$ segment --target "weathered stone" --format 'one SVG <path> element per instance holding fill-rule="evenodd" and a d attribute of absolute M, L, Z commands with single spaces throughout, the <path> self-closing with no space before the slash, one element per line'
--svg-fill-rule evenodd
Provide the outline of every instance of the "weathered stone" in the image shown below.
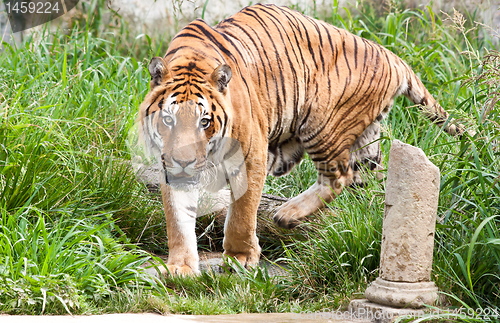
<path fill-rule="evenodd" d="M 365 291 L 366 300 L 353 300 L 349 307 L 351 311 L 355 311 L 359 315 L 378 315 L 377 322 L 392 322 L 392 317 L 424 312 L 412 310 L 421 307 L 425 304 L 434 305 L 438 298 L 438 290 L 434 283 L 430 281 L 432 265 L 434 238 L 439 192 L 440 178 L 439 169 L 429 161 L 421 149 L 394 140 L 390 151 L 386 185 L 386 195 L 381 250 L 380 275 Z"/>
<path fill-rule="evenodd" d="M 374 303 L 400 308 L 420 308 L 424 306 L 424 304 L 433 305 L 436 301 L 438 297 L 438 290 L 434 283 L 435 282 L 415 282 L 411 283 L 397 282 L 393 282 L 382 279 L 379 277 L 366 289 L 365 296 L 368 300 Z"/>
<path fill-rule="evenodd" d="M 431 274 L 436 216 L 438 203 L 440 180 L 439 169 L 429 161 L 422 150 L 395 140 L 392 144 L 390 152 L 386 185 L 385 207 L 381 248 L 380 278 L 388 281 L 399 282 L 429 282 Z"/>

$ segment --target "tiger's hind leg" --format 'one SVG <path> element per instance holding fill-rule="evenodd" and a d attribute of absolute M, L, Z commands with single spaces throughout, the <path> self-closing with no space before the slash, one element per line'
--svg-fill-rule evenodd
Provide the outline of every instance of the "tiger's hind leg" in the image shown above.
<path fill-rule="evenodd" d="M 365 130 L 356 140 L 350 150 L 349 165 L 353 171 L 353 186 L 362 187 L 364 186 L 364 180 L 361 172 L 366 169 L 373 171 L 381 169 L 381 161 L 380 132 L 380 125 L 378 121 L 375 121 L 368 126 Z"/>
<path fill-rule="evenodd" d="M 349 150 L 346 150 L 335 159 L 330 162 L 314 162 L 318 171 L 318 179 L 311 187 L 283 205 L 279 207 L 273 218 L 274 222 L 282 228 L 291 229 L 300 224 L 305 217 L 324 207 L 326 203 L 330 203 L 336 196 L 340 194 L 344 186 L 351 185 L 353 174 L 348 162 L 349 158 Z"/>

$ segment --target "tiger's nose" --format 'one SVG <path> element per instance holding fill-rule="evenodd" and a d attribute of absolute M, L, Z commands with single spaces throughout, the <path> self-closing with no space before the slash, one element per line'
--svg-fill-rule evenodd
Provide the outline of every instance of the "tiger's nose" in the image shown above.
<path fill-rule="evenodd" d="M 188 161 L 182 160 L 176 160 L 176 159 L 172 157 L 172 162 L 173 160 L 174 164 L 178 164 L 180 167 L 185 168 L 189 166 L 194 164 L 196 162 L 196 158 L 192 160 Z"/>

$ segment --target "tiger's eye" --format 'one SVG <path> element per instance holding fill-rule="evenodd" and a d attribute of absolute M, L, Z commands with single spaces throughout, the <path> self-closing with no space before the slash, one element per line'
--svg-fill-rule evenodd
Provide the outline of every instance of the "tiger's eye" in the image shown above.
<path fill-rule="evenodd" d="M 207 128 L 210 124 L 210 120 L 206 118 L 202 119 L 201 118 L 200 124 L 202 128 Z"/>
<path fill-rule="evenodd" d="M 172 125 L 174 120 L 173 119 L 173 118 L 169 116 L 165 116 L 163 120 L 165 125 L 170 126 Z"/>

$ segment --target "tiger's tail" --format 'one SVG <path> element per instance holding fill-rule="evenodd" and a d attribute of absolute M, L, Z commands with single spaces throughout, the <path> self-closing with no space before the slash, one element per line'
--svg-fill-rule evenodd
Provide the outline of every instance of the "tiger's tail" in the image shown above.
<path fill-rule="evenodd" d="M 465 131 L 465 127 L 449 116 L 448 112 L 446 112 L 432 96 L 415 73 L 407 66 L 406 80 L 407 84 L 406 90 L 402 89 L 403 94 L 414 103 L 420 105 L 422 113 L 430 120 L 438 126 L 443 128 L 444 131 L 453 136 L 462 136 Z"/>

